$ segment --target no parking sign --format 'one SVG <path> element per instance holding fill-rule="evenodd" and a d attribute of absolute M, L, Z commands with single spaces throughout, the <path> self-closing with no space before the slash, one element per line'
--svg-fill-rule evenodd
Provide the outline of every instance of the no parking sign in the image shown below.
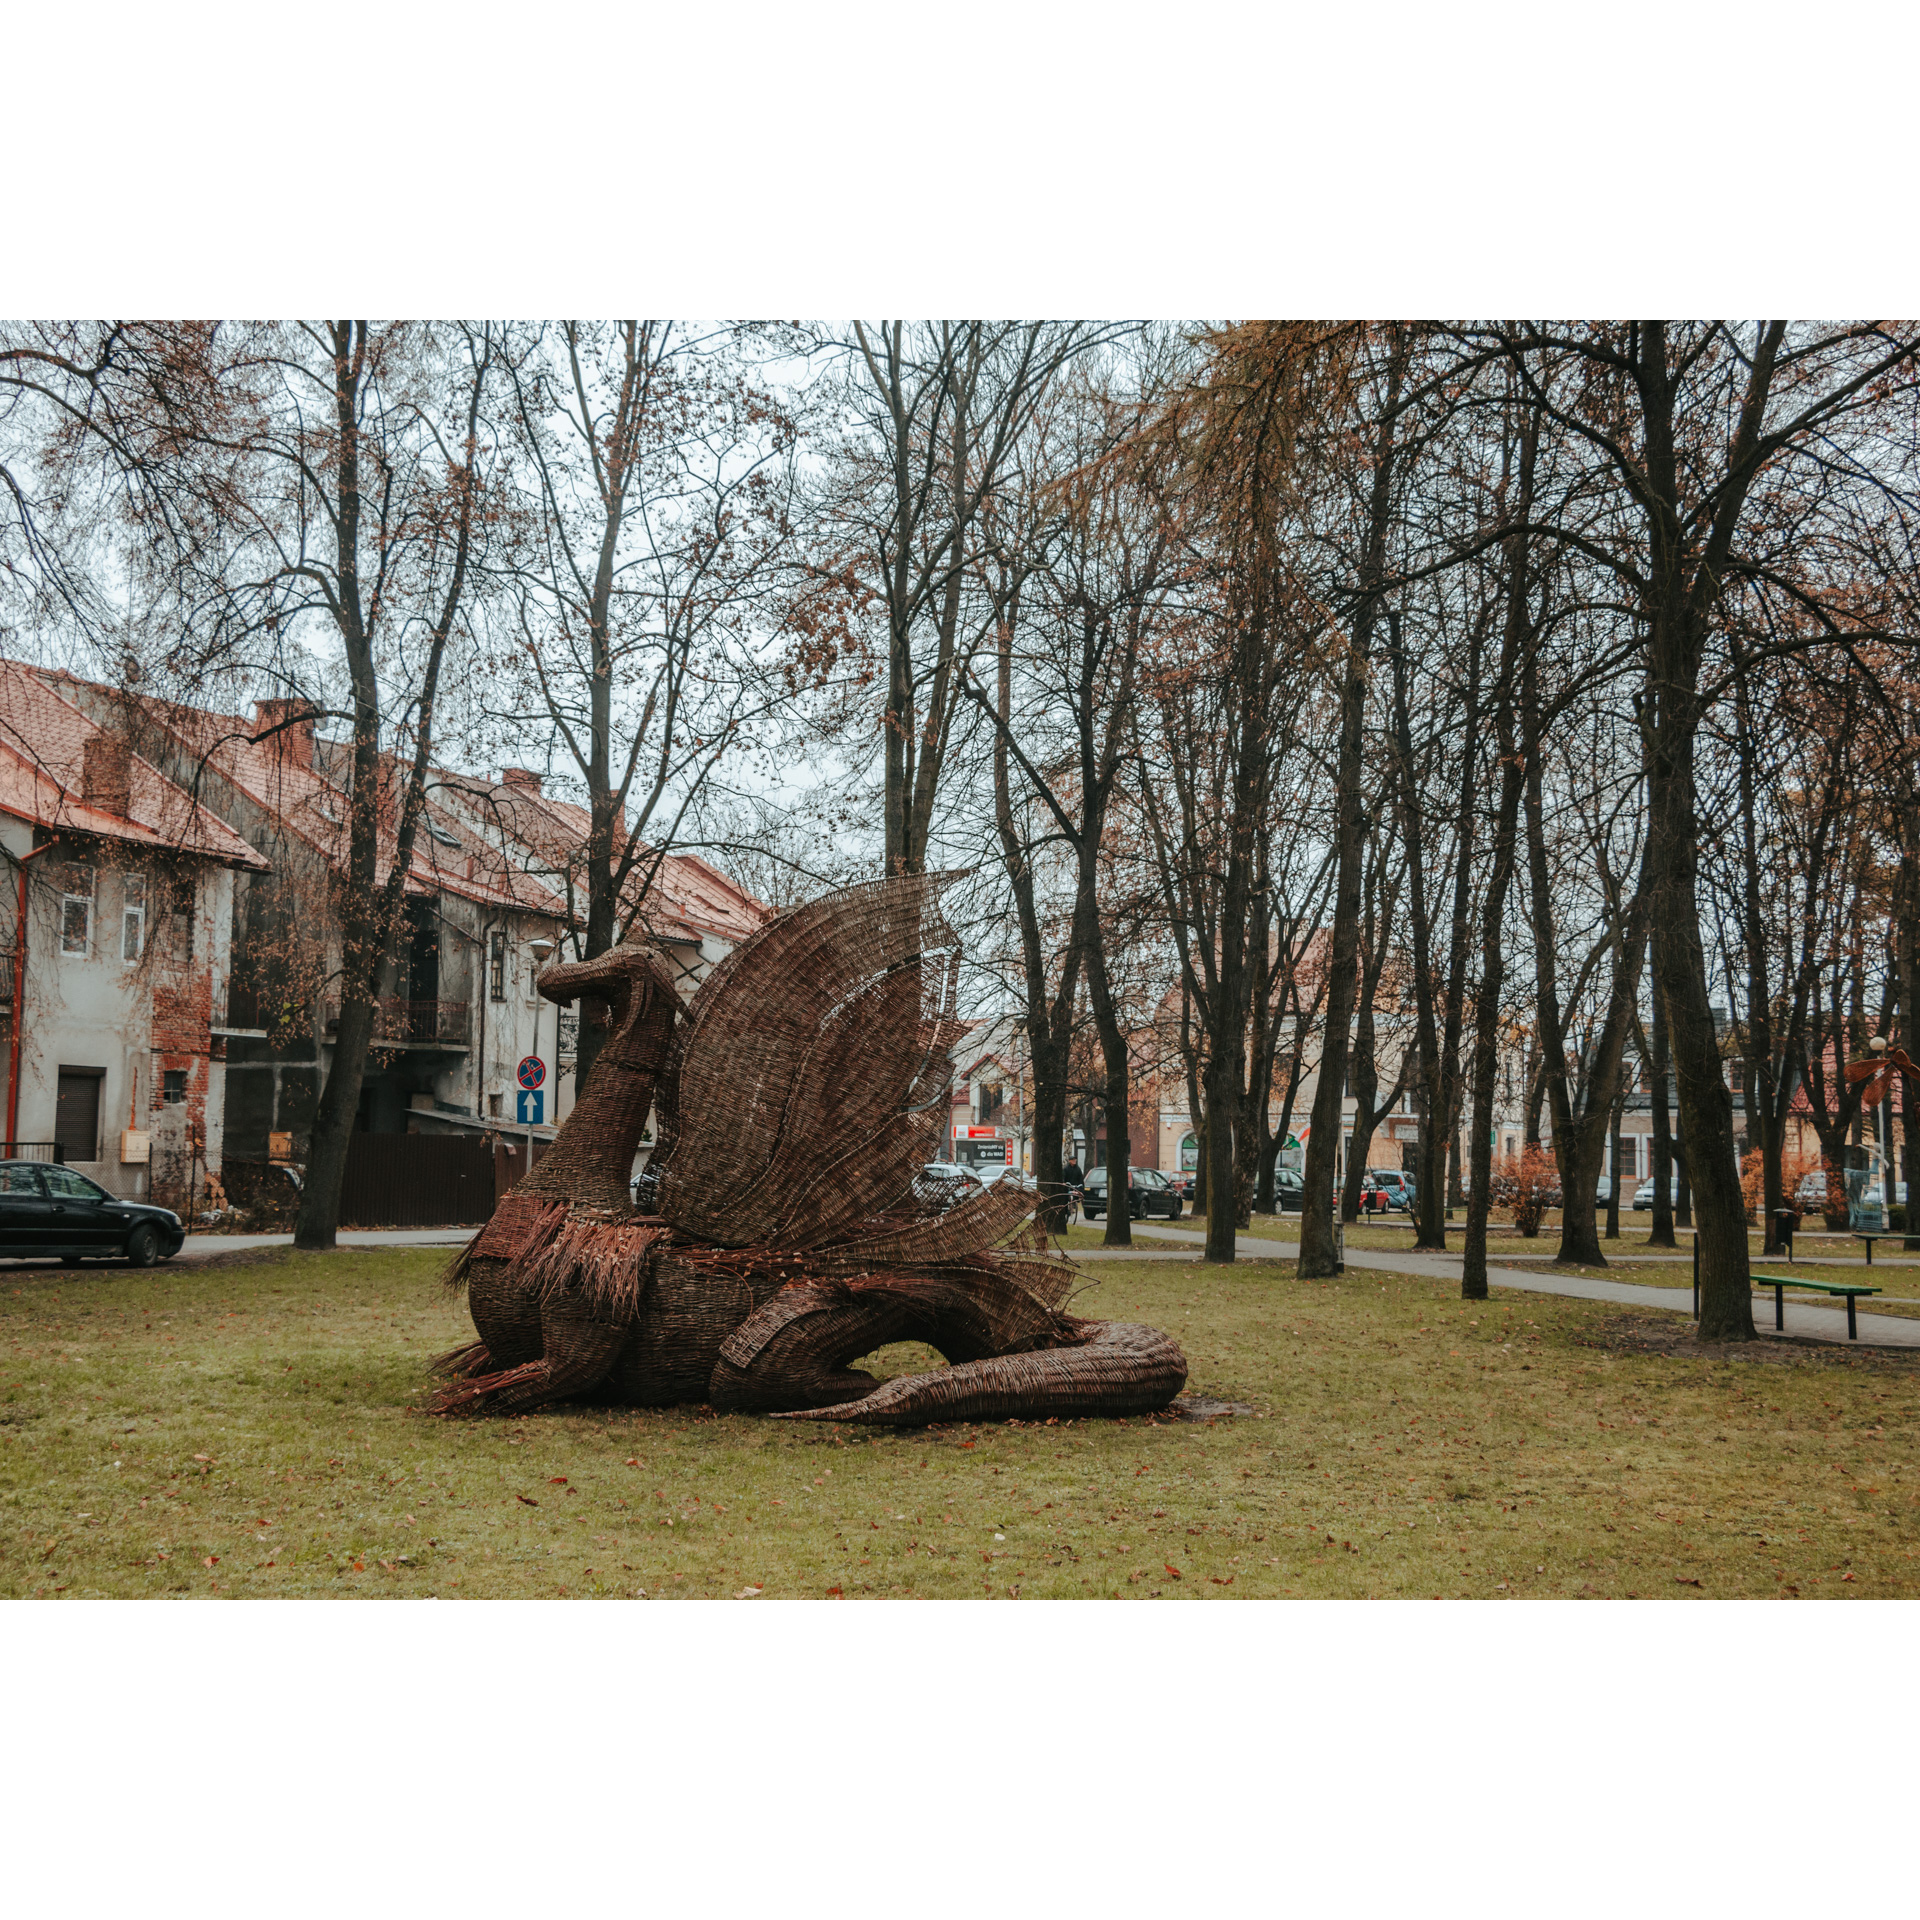
<path fill-rule="evenodd" d="M 516 1098 L 516 1122 L 522 1125 L 544 1124 L 544 1095 L 541 1090 L 547 1073 L 544 1063 L 538 1056 L 525 1056 L 518 1063 L 516 1078 L 520 1089 Z"/>

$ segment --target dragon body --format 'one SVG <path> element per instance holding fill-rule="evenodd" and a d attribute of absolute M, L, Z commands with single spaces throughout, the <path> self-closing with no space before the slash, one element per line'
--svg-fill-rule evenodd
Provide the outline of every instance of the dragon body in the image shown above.
<path fill-rule="evenodd" d="M 526 1412 L 562 1401 L 597 1400 L 652 1406 L 702 1401 L 723 1410 L 872 1424 L 1149 1411 L 1166 1405 L 1186 1382 L 1185 1356 L 1156 1329 L 1082 1319 L 1064 1310 L 1076 1271 L 1033 1226 L 1031 1196 L 1010 1183 L 961 1198 L 922 1171 L 947 1120 L 957 946 L 936 907 L 943 876 L 915 876 L 842 891 L 773 919 L 718 966 L 683 1010 L 664 956 L 639 944 L 542 970 L 540 993 L 608 1029 L 585 1087 L 545 1158 L 507 1195 L 456 1263 L 451 1279 L 467 1288 L 477 1339 L 437 1363 L 449 1380 L 435 1405 L 443 1413 Z M 879 1382 L 850 1362 L 899 1340 L 924 1340 L 950 1363 L 945 1370 Z M 659 1141 L 636 1203 L 629 1172 L 650 1111 Z"/>

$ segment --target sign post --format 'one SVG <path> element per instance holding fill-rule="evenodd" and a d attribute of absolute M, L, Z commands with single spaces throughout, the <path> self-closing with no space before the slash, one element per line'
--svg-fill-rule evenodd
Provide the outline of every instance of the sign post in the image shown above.
<path fill-rule="evenodd" d="M 545 1064 L 537 1055 L 528 1055 L 519 1061 L 516 1071 L 517 1088 L 517 1122 L 528 1129 L 528 1171 L 532 1170 L 531 1127 L 543 1123 Z"/>

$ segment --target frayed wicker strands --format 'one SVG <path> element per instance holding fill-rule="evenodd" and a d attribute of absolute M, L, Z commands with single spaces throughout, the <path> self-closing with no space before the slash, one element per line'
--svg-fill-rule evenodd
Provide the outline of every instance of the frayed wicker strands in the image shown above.
<path fill-rule="evenodd" d="M 509 1281 L 523 1286 L 541 1303 L 575 1293 L 590 1317 L 625 1324 L 638 1316 L 648 1279 L 647 1254 L 666 1234 L 662 1224 L 618 1220 L 594 1209 L 561 1214 L 557 1229 L 523 1252 L 510 1270 Z"/>

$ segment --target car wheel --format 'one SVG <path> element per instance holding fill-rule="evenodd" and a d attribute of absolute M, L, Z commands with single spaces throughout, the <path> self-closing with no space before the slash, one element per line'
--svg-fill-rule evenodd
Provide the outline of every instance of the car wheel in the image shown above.
<path fill-rule="evenodd" d="M 1170 1202 L 1168 1217 L 1170 1221 L 1180 1219 L 1182 1211 L 1182 1201 L 1176 1196 Z"/>
<path fill-rule="evenodd" d="M 155 1264 L 158 1256 L 157 1237 L 152 1226 L 143 1224 L 130 1235 L 125 1248 L 126 1259 L 135 1267 L 146 1268 Z"/>

